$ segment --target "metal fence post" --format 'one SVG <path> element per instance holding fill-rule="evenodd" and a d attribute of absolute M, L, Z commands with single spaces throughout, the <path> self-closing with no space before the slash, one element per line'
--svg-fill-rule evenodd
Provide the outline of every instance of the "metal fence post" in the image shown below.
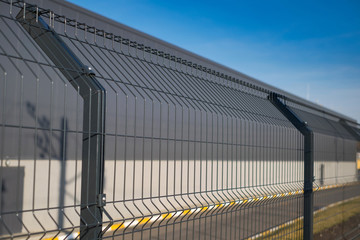
<path fill-rule="evenodd" d="M 302 121 L 291 109 L 287 107 L 285 103 L 278 99 L 281 98 L 285 101 L 285 97 L 272 92 L 268 97 L 268 98 L 279 111 L 301 132 L 304 137 L 304 210 L 303 233 L 303 239 L 308 240 L 313 240 L 313 192 L 314 170 L 314 138 L 313 131 L 309 127 L 306 122 Z"/>
<path fill-rule="evenodd" d="M 303 132 L 304 138 L 304 224 L 304 239 L 309 240 L 313 239 L 313 211 L 314 213 L 313 204 L 313 192 L 314 170 L 314 138 L 313 133 L 306 125 L 304 122 L 304 128 Z"/>
<path fill-rule="evenodd" d="M 17 19 L 38 45 L 57 67 L 76 90 L 84 100 L 83 121 L 82 169 L 81 186 L 81 218 L 80 239 L 97 239 L 101 237 L 102 227 L 102 214 L 106 199 L 103 193 L 104 158 L 105 120 L 105 90 L 97 80 L 94 74 L 89 67 L 85 66 L 76 56 L 56 32 L 50 27 L 45 22 L 40 16 L 36 16 L 37 12 L 33 6 L 24 7 L 19 13 Z"/>

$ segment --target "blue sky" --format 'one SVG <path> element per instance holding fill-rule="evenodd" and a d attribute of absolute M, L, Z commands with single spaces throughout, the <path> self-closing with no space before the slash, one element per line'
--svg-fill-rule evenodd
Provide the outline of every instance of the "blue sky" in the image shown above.
<path fill-rule="evenodd" d="M 352 0 L 334 1 L 330 0 L 324 1 L 268 1 L 264 0 L 252 1 L 182 1 L 110 0 L 105 1 L 85 0 L 71 0 L 71 2 L 144 32 L 220 63 L 270 84 L 327 107 L 353 118 L 360 122 L 360 1 Z"/>

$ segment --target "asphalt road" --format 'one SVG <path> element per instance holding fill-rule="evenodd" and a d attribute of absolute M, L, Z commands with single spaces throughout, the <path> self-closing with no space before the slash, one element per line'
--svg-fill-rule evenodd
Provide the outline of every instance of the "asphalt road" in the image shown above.
<path fill-rule="evenodd" d="M 195 239 L 246 239 L 260 233 L 302 216 L 303 214 L 303 199 L 302 194 L 249 203 L 242 205 L 236 205 L 225 208 L 219 208 L 214 210 L 201 212 L 176 218 L 140 225 L 134 228 L 122 229 L 115 232 L 107 233 L 103 239 L 130 239 L 165 240 L 172 239 L 176 240 Z M 318 191 L 314 193 L 314 211 L 331 204 L 360 195 L 360 185 L 353 185 L 344 187 L 330 189 Z M 299 229 L 303 228 L 299 224 Z"/>

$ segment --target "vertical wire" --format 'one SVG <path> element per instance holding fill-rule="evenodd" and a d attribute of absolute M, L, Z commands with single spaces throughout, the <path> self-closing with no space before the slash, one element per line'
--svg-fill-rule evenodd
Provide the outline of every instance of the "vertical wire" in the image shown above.
<path fill-rule="evenodd" d="M 126 96 L 125 107 L 125 133 L 124 152 L 124 162 L 123 181 L 123 194 L 122 199 L 124 200 L 124 204 L 125 206 L 126 194 L 126 183 L 127 165 L 127 148 L 128 142 L 127 144 L 128 134 L 128 96 Z M 125 229 L 122 237 L 123 240 L 125 239 Z M 120 226 L 124 224 L 124 222 L 120 225 Z"/>
<path fill-rule="evenodd" d="M 211 141 L 212 145 L 211 150 L 211 187 L 210 185 L 211 193 L 213 198 L 212 199 L 213 205 L 216 204 L 216 198 L 214 195 L 214 173 L 214 160 L 215 156 L 214 152 L 217 146 L 217 145 L 214 138 L 214 118 L 215 113 L 211 114 L 211 129 L 212 127 L 211 134 Z M 216 229 L 216 224 L 215 222 L 215 227 L 213 233 L 214 231 L 215 238 L 217 237 L 216 235 L 217 227 Z M 213 235 L 213 234 L 211 234 L 210 237 L 211 240 Z M 216 219 L 217 221 L 217 216 L 215 216 L 215 221 Z M 212 221 L 214 218 L 214 217 L 212 217 Z"/>
<path fill-rule="evenodd" d="M 81 133 L 81 131 L 79 131 L 79 123 L 78 125 L 79 119 L 79 103 L 80 93 L 80 89 L 81 88 L 77 87 L 76 92 L 76 115 L 75 122 L 76 120 L 75 127 L 75 142 L 75 164 L 74 175 L 75 173 L 74 182 L 74 198 L 73 207 L 76 213 L 77 212 L 78 212 L 77 202 L 76 202 L 78 198 L 78 185 L 77 187 L 78 181 L 78 176 L 77 171 L 78 173 L 78 169 L 79 155 L 78 157 L 79 141 L 80 141 L 79 136 Z M 51 97 L 51 101 L 50 106 L 52 106 L 52 99 L 53 89 L 53 85 L 52 83 Z M 53 108 L 51 107 L 50 107 L 51 109 Z"/>
<path fill-rule="evenodd" d="M 287 142 L 286 155 L 287 155 L 286 162 L 287 170 L 286 168 L 287 174 L 287 182 L 288 187 L 287 192 L 289 193 L 288 197 L 290 202 L 291 202 L 291 206 L 289 210 L 291 213 L 291 219 L 294 219 L 294 221 L 297 221 L 296 209 L 296 205 L 297 205 L 295 196 L 291 195 L 295 188 L 294 185 L 295 180 L 293 179 L 294 161 L 292 155 L 293 137 L 293 133 L 292 129 L 286 127 L 288 140 Z M 295 222 L 291 225 L 292 227 L 289 236 L 293 238 L 297 230 L 294 226 Z"/>
<path fill-rule="evenodd" d="M 193 156 L 194 154 L 193 165 L 193 191 L 196 192 L 196 161 L 197 163 L 196 155 L 197 137 L 197 112 L 195 108 L 194 113 L 194 142 L 193 146 L 194 150 Z M 192 238 L 190 239 L 195 239 L 195 220 L 193 217 L 192 221 L 193 225 L 192 226 Z M 196 193 L 194 193 L 194 197 L 196 198 Z"/>
<path fill-rule="evenodd" d="M 234 119 L 232 116 L 231 121 L 231 126 L 230 130 L 231 134 L 230 146 L 230 157 L 228 156 L 228 160 L 230 158 L 231 164 L 229 165 L 231 165 L 230 172 L 231 170 L 230 181 L 230 186 L 231 192 L 233 192 L 235 191 L 234 182 L 234 154 L 233 156 L 234 150 L 234 127 L 233 125 Z M 232 239 L 232 224 L 234 212 L 231 208 L 231 205 L 229 205 L 230 210 L 230 214 L 229 239 Z M 231 203 L 237 199 L 233 198 L 228 201 Z"/>
<path fill-rule="evenodd" d="M 219 115 L 216 115 L 216 135 L 217 133 L 216 140 L 216 179 L 216 184 L 215 189 L 217 190 L 219 187 L 219 144 L 220 146 L 219 139 L 220 139 L 219 134 Z M 218 214 L 216 214 L 215 229 L 215 238 L 218 238 L 218 230 L 217 226 L 219 226 L 218 223 Z M 218 199 L 216 199 L 216 200 L 218 204 Z M 213 210 L 216 211 L 216 210 L 217 209 Z"/>
<path fill-rule="evenodd" d="M 180 162 L 181 160 L 180 169 L 180 196 L 183 197 L 183 145 L 185 140 L 184 137 L 184 132 L 183 134 L 184 128 L 184 108 L 185 107 L 181 106 L 181 113 L 182 111 L 181 118 L 181 133 L 180 140 L 181 138 L 180 155 Z M 179 234 L 179 239 L 182 239 L 182 231 L 180 231 Z M 182 226 L 182 223 L 184 222 L 180 221 L 180 230 Z"/>
<path fill-rule="evenodd" d="M 116 200 L 116 190 L 117 184 L 116 186 L 117 180 L 117 175 L 118 161 L 122 159 L 118 159 L 118 139 L 120 134 L 119 133 L 119 122 L 120 124 L 119 115 L 119 94 L 115 89 L 115 125 L 114 148 L 114 160 L 113 179 L 112 199 L 112 204 L 114 208 L 117 212 L 121 214 L 116 206 L 115 202 Z M 113 51 L 114 49 L 114 35 L 112 35 L 112 45 L 111 47 Z M 114 237 L 114 236 L 115 235 L 111 236 Z"/>
<path fill-rule="evenodd" d="M 161 158 L 162 152 L 162 120 L 163 114 L 162 116 L 163 108 L 162 110 L 163 106 L 161 101 L 160 104 L 160 111 L 159 120 L 160 118 L 159 125 L 159 150 L 158 148 L 159 153 L 158 166 L 159 170 L 158 179 L 158 196 L 162 195 L 161 194 L 161 164 L 162 156 Z M 157 238 L 160 238 L 160 228 L 159 226 L 157 233 Z"/>
<path fill-rule="evenodd" d="M 163 167 L 162 160 L 162 151 L 166 152 L 167 151 L 168 143 L 167 137 L 162 137 L 163 133 L 164 134 L 167 136 L 168 132 L 168 115 L 164 115 L 163 114 L 163 108 L 166 103 L 167 110 L 169 106 L 169 104 L 164 97 L 164 101 L 160 101 L 160 123 L 159 142 L 160 140 L 159 149 L 159 160 L 158 167 L 159 165 L 158 185 L 158 189 L 159 201 L 162 206 L 161 213 L 164 213 L 164 211 L 168 212 L 167 206 L 163 203 L 161 195 L 162 190 L 161 186 L 162 168 Z M 158 233 L 158 237 L 160 237 L 160 232 L 164 227 L 160 225 L 166 220 L 163 216 L 167 216 L 167 214 L 163 214 L 162 217 L 161 221 L 159 222 Z M 157 57 L 157 63 L 161 66 L 165 65 L 164 64 L 165 59 L 161 56 L 162 63 L 160 63 L 159 58 L 159 54 Z M 163 132 L 162 117 L 166 116 L 164 117 L 166 117 L 165 133 L 164 133 Z M 167 154 L 166 153 L 165 160 L 165 166 L 167 167 L 168 162 L 167 158 Z M 163 142 L 165 138 L 166 144 L 166 149 L 163 148 Z M 165 184 L 165 192 L 167 192 L 167 184 Z M 165 174 L 162 175 L 166 176 L 167 174 L 167 169 L 165 169 Z M 165 231 L 167 230 L 166 228 Z M 168 110 L 167 113 L 168 114 Z"/>
<path fill-rule="evenodd" d="M 36 211 L 35 207 L 36 197 L 36 178 L 37 162 L 37 158 L 36 153 L 37 155 L 37 149 L 35 143 L 34 146 L 34 163 L 33 178 L 32 199 L 32 210 L 34 218 L 37 219 L 37 218 L 34 213 Z M 37 127 L 38 121 L 38 82 L 38 77 L 36 80 L 36 89 L 35 96 L 36 94 L 35 107 L 35 141 L 33 142 L 37 143 L 38 141 L 38 125 Z M 45 231 L 43 236 L 46 234 Z M 40 223 L 41 227 L 44 227 L 41 225 Z M 44 231 L 46 230 L 44 229 L 43 229 Z"/>
<path fill-rule="evenodd" d="M 246 145 L 245 156 L 247 168 L 248 169 L 246 179 L 247 179 L 246 186 L 246 190 L 247 196 L 245 197 L 249 198 L 251 197 L 249 194 L 248 190 L 251 186 L 251 178 L 252 174 L 251 169 L 250 150 L 250 123 L 247 118 L 245 127 L 246 137 Z M 246 237 L 250 235 L 249 228 L 251 228 L 251 222 L 249 221 L 245 221 L 245 227 L 244 237 Z M 246 211 L 248 216 L 250 214 L 250 210 L 248 206 L 246 206 L 245 210 Z"/>
<path fill-rule="evenodd" d="M 174 168 L 173 173 L 174 179 L 173 186 L 174 196 L 176 193 L 176 182 L 177 176 L 176 178 L 177 162 L 177 154 L 176 156 L 177 148 L 177 140 L 178 142 L 177 133 L 177 107 L 175 103 L 174 108 L 174 147 L 173 145 L 174 151 L 174 160 L 173 158 L 174 164 Z M 174 219 L 172 231 L 173 232 L 172 237 L 172 239 L 175 239 L 175 223 L 176 219 Z M 176 199 L 175 195 L 174 198 L 175 199 Z M 176 69 L 176 64 L 175 67 Z"/>
<path fill-rule="evenodd" d="M 187 162 L 186 170 L 187 168 L 186 177 L 187 175 L 186 188 L 186 196 L 189 201 L 190 197 L 189 195 L 190 189 L 190 146 L 191 142 L 190 133 L 191 112 L 191 110 L 189 107 L 188 112 L 188 118 L 187 123 L 188 121 L 187 136 L 187 159 L 186 164 Z M 186 232 L 185 239 L 188 239 L 189 229 L 189 224 L 188 217 L 187 215 L 186 228 Z"/>
<path fill-rule="evenodd" d="M 251 182 L 251 198 L 254 199 L 256 198 L 256 194 L 255 190 L 256 186 L 256 176 L 257 178 L 256 167 L 255 153 L 256 127 L 256 121 L 252 121 L 251 124 L 251 129 L 250 133 L 251 138 L 250 147 L 250 152 L 249 161 L 250 159 L 252 169 L 251 174 L 252 177 Z M 250 209 L 251 207 L 251 218 L 250 225 L 250 236 L 256 229 L 255 230 L 256 225 L 254 225 L 254 220 L 256 216 L 255 207 L 252 203 L 249 207 Z"/>
<path fill-rule="evenodd" d="M 153 181 L 152 183 L 153 175 L 153 149 L 154 131 L 154 101 L 152 101 L 152 105 L 151 120 L 151 131 L 150 148 L 150 184 L 150 198 L 152 202 L 153 196 Z M 149 236 L 151 239 L 152 235 L 151 237 L 152 230 L 152 227 L 150 226 Z M 151 58 L 151 53 L 150 56 Z M 152 217 L 154 217 L 153 215 Z"/>
<path fill-rule="evenodd" d="M 270 206 L 268 205 L 270 205 L 267 198 L 268 194 L 268 187 L 270 186 L 268 182 L 268 177 L 267 173 L 268 163 L 267 155 L 268 147 L 269 147 L 267 141 L 267 128 L 269 124 L 270 123 L 266 123 L 261 125 L 262 127 L 262 142 L 261 157 L 262 163 L 261 165 L 263 177 L 262 179 L 263 193 L 264 204 L 266 207 L 264 211 L 263 222 L 264 229 L 266 230 L 268 229 L 267 220 L 268 213 Z"/>
<path fill-rule="evenodd" d="M 274 124 L 271 129 L 272 130 L 271 133 L 272 151 L 272 165 L 271 163 L 272 169 L 272 184 L 273 188 L 271 194 L 272 195 L 274 194 L 276 189 L 274 189 L 276 186 L 276 178 L 277 174 L 276 170 L 276 138 L 275 134 L 274 134 L 276 130 L 276 126 Z M 276 224 L 275 214 L 274 214 L 276 210 L 274 211 L 272 211 L 271 221 L 273 225 Z M 276 208 L 278 204 L 276 200 L 277 199 L 272 199 L 273 201 L 274 210 Z"/>
<path fill-rule="evenodd" d="M 63 124 L 62 122 L 63 128 L 61 133 L 63 138 L 62 147 L 64 148 L 59 150 L 63 152 L 62 153 L 61 165 L 61 171 L 63 175 L 64 179 L 63 180 L 64 182 L 60 184 L 64 184 L 63 191 L 65 192 L 61 193 L 59 190 L 59 194 L 63 194 L 64 197 L 66 194 L 66 167 L 67 163 L 66 161 L 67 155 L 66 157 L 67 151 L 67 137 L 66 139 L 68 128 L 68 122 L 67 118 L 68 113 L 68 109 L 66 101 L 68 96 L 68 85 L 69 84 L 65 83 L 64 88 L 64 111 Z M 62 214 L 64 215 L 64 211 L 65 202 L 63 199 L 62 205 L 59 206 L 59 215 Z M 64 222 L 62 227 L 61 225 L 60 228 L 64 228 Z M 64 216 L 61 217 L 62 220 Z"/>
<path fill-rule="evenodd" d="M 146 208 L 146 206 L 143 199 L 144 199 L 144 194 L 145 176 L 144 178 L 145 170 L 145 129 L 146 123 L 145 119 L 146 115 L 146 98 L 144 98 L 143 109 L 143 120 L 142 142 L 142 165 L 141 180 L 142 178 L 141 187 L 141 195 L 142 203 Z M 141 239 L 143 239 L 143 229 L 141 229 Z M 140 220 L 143 221 L 144 219 Z"/>
<path fill-rule="evenodd" d="M 206 118 L 207 132 L 206 136 L 207 140 L 206 147 L 206 159 L 207 163 L 206 168 L 206 189 L 207 195 L 206 193 L 209 203 L 209 205 L 214 205 L 215 201 L 214 200 L 212 189 L 213 191 L 212 185 L 213 187 L 213 153 L 214 147 L 213 134 L 214 136 L 213 121 L 214 115 L 213 111 L 210 111 Z M 209 231 L 208 229 L 210 240 L 213 234 L 213 230 L 212 223 L 214 218 L 212 214 L 213 213 L 209 211 L 206 215 L 206 220 L 209 220 Z M 211 80 L 211 75 L 209 77 Z"/>
<path fill-rule="evenodd" d="M 208 185 L 208 178 L 209 174 L 208 161 L 208 147 L 209 143 L 208 139 L 209 135 L 209 128 L 208 117 L 208 113 L 206 110 L 205 115 L 206 118 L 205 123 L 205 190 L 207 199 L 211 198 L 208 195 L 209 190 Z M 210 228 L 210 232 L 209 234 L 207 226 L 208 222 L 208 217 L 206 212 L 205 217 L 205 221 L 204 228 L 205 236 L 203 237 L 207 237 L 207 235 L 210 235 L 211 238 L 211 226 Z M 208 203 L 207 201 L 207 205 L 210 205 L 209 201 Z M 207 208 L 208 210 L 208 207 Z M 211 225 L 211 222 L 210 223 Z"/>
<path fill-rule="evenodd" d="M 271 167 L 271 148 L 272 146 L 270 140 L 270 131 L 272 126 L 271 123 L 265 125 L 265 129 L 266 139 L 263 140 L 266 142 L 266 146 L 264 158 L 266 165 L 265 165 L 267 170 L 266 173 L 266 183 L 268 187 L 267 187 L 266 191 L 266 195 L 269 196 L 270 194 L 270 189 L 272 185 L 271 182 L 271 173 L 270 175 Z M 267 201 L 267 208 L 265 221 L 270 223 L 271 219 L 272 203 L 271 199 L 268 198 Z M 269 225 L 267 225 L 267 230 L 269 227 Z M 267 233 L 270 234 L 272 233 Z"/>
<path fill-rule="evenodd" d="M 226 167 L 225 178 L 226 176 L 226 184 L 225 186 L 227 190 L 225 191 L 229 194 L 230 190 L 229 192 L 230 185 L 229 187 L 229 154 L 230 142 L 229 137 L 230 135 L 229 130 L 233 130 L 229 127 L 229 120 L 231 120 L 231 116 L 227 116 L 226 121 L 226 159 L 225 163 Z M 225 202 L 224 203 L 224 209 L 223 214 L 225 218 L 225 238 L 228 238 L 228 221 L 229 215 L 228 211 L 224 211 L 227 210 L 229 210 L 225 208 L 225 203 L 231 201 L 231 194 L 230 196 L 228 195 L 225 200 L 227 201 Z"/>
<path fill-rule="evenodd" d="M 18 138 L 19 136 L 18 145 L 18 153 L 17 168 L 18 170 L 16 184 L 17 188 L 16 199 L 16 210 L 18 215 L 21 208 L 20 203 L 20 177 L 21 160 L 22 148 L 22 141 L 23 121 L 23 96 L 24 92 L 23 87 L 24 77 L 21 73 L 20 80 L 20 98 L 19 105 L 20 103 L 19 114 L 19 133 Z M 32 201 L 32 214 L 34 214 L 33 199 Z"/>
<path fill-rule="evenodd" d="M 206 200 L 203 196 L 203 161 L 204 163 L 203 156 L 203 145 L 206 140 L 204 142 L 203 137 L 203 113 L 201 109 L 200 112 L 200 128 L 199 147 L 199 190 L 200 196 L 202 199 L 202 204 L 200 201 L 200 206 L 202 210 L 203 205 L 208 205 L 207 201 Z M 199 218 L 198 223 L 199 227 L 198 232 L 199 230 L 199 235 L 198 239 L 200 240 L 201 238 L 201 231 L 203 223 L 204 221 L 205 223 L 205 230 L 206 228 L 206 224 L 205 219 L 202 218 L 202 214 L 201 212 Z M 195 228 L 193 230 L 195 233 Z"/>
<path fill-rule="evenodd" d="M 167 117 L 166 134 L 166 182 L 165 186 L 166 192 L 166 196 L 167 196 L 169 196 L 169 148 L 170 126 L 170 106 L 168 102 L 167 103 Z M 166 224 L 165 229 L 165 239 L 167 239 L 168 228 L 168 224 Z M 165 220 L 169 215 L 170 212 L 167 208 L 166 210 L 165 217 L 164 216 Z M 171 202 L 168 199 L 168 197 L 167 198 L 167 200 L 171 206 Z"/>
<path fill-rule="evenodd" d="M 246 174 L 247 162 L 247 154 L 246 156 L 247 150 L 247 145 L 246 140 L 247 142 L 246 128 L 247 130 L 246 125 L 247 120 L 246 118 L 241 121 L 241 128 L 242 132 L 240 136 L 240 144 L 242 148 L 241 151 L 241 161 L 242 159 L 241 168 L 241 173 L 243 172 L 241 179 L 240 177 L 241 183 L 240 181 L 240 186 L 242 186 L 242 191 L 243 195 L 242 199 L 245 199 L 247 196 L 246 190 L 247 186 L 247 178 Z M 242 223 L 242 232 L 240 233 L 241 239 L 245 238 L 247 229 L 246 231 L 246 222 L 248 221 L 241 221 Z M 243 216 L 245 219 L 246 213 L 246 208 L 244 205 L 242 209 Z M 241 217 L 241 216 L 242 215 L 238 216 Z"/>
<path fill-rule="evenodd" d="M 241 160 L 239 157 L 238 153 L 240 149 L 239 142 L 239 128 L 238 124 L 240 120 L 236 118 L 235 120 L 236 124 L 235 131 L 236 132 L 235 137 L 235 159 L 232 161 L 235 161 L 235 184 L 236 190 L 238 194 L 238 199 L 235 200 L 241 199 L 241 196 L 239 192 L 239 188 L 241 188 L 241 185 L 239 181 L 240 179 L 238 169 L 239 171 L 239 167 L 238 165 Z M 235 220 L 234 229 L 235 227 L 234 239 L 239 239 L 240 234 L 238 236 L 237 233 L 238 232 L 237 230 L 241 231 L 240 230 L 238 226 L 241 226 L 240 223 L 238 225 L 238 219 L 240 218 L 241 214 L 241 209 L 240 209 L 236 207 L 235 216 Z M 241 164 L 240 166 L 240 175 L 241 173 Z M 239 215 L 239 217 L 236 216 Z"/>
<path fill-rule="evenodd" d="M 135 96 L 134 101 L 134 127 L 133 132 L 134 130 L 133 142 L 134 146 L 133 146 L 132 173 L 132 203 L 136 208 L 134 199 L 135 199 L 135 188 L 136 180 L 135 182 L 136 176 L 136 150 L 137 126 L 137 102 L 138 98 L 139 97 Z M 134 227 L 133 230 L 131 234 L 133 240 L 134 238 Z M 136 217 L 135 215 L 134 218 Z"/>
<path fill-rule="evenodd" d="M 262 135 L 263 131 L 262 127 L 263 127 L 262 123 L 258 122 L 257 123 L 257 127 L 258 131 L 256 147 L 257 151 L 256 152 L 257 170 L 257 174 L 259 175 L 257 179 L 258 180 L 257 184 L 259 191 L 258 189 L 258 194 L 257 198 L 260 199 L 264 196 L 264 188 L 263 177 L 264 179 L 263 171 L 263 167 L 261 166 L 264 161 L 262 158 L 262 151 L 264 147 L 263 142 L 262 144 L 263 137 Z M 262 214 L 264 214 L 263 208 L 259 202 L 256 207 L 259 209 L 258 212 L 258 219 L 262 219 L 259 222 L 261 223 L 256 226 L 258 227 L 256 232 L 262 232 L 265 230 L 263 226 L 264 226 L 264 222 Z"/>
<path fill-rule="evenodd" d="M 2 111 L 1 115 L 2 120 L 1 133 L 0 153 L 1 154 L 0 159 L 0 186 L 3 186 L 3 179 L 4 159 L 4 152 L 5 146 L 4 148 L 5 142 L 5 132 L 6 116 L 5 111 L 7 92 L 7 73 L 5 69 L 0 65 L 1 69 L 4 73 L 3 72 L 4 76 L 0 79 L 3 79 L 3 88 L 2 97 L 3 95 L 2 104 Z M 0 198 L 0 215 L 1 219 L 0 220 L 3 221 L 2 219 L 3 211 L 3 200 L 4 199 Z"/>
<path fill-rule="evenodd" d="M 253 134 L 254 138 L 253 143 L 253 160 L 255 167 L 255 179 L 254 190 L 255 194 L 254 199 L 256 199 L 260 197 L 260 195 L 258 191 L 259 187 L 259 177 L 258 159 L 258 155 L 259 137 L 258 124 L 257 119 L 254 123 L 254 131 L 255 133 Z M 253 206 L 255 211 L 254 215 L 255 221 L 257 218 L 257 211 L 260 215 L 260 210 L 256 210 L 260 207 L 256 204 L 258 203 L 256 201 Z M 260 224 L 258 224 L 254 221 L 254 232 L 256 233 L 260 231 Z M 259 218 L 260 220 L 260 216 L 258 214 Z"/>

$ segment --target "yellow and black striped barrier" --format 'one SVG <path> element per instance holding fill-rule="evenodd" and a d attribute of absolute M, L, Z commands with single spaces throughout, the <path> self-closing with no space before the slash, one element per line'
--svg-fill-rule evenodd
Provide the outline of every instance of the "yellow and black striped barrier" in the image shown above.
<path fill-rule="evenodd" d="M 274 199 L 303 194 L 303 190 L 298 190 L 296 191 L 292 191 L 275 194 L 271 195 L 267 195 L 249 198 L 240 199 L 216 204 L 188 209 L 176 211 L 150 216 L 152 217 L 140 217 L 125 221 L 121 223 L 111 225 L 106 232 L 110 232 L 115 231 L 126 228 L 128 229 L 151 223 L 157 222 L 165 220 L 176 219 L 179 217 L 189 216 L 196 213 L 210 211 L 217 209 L 224 208 L 236 205 L 246 205 L 255 202 L 259 202 L 271 199 Z M 260 233 L 249 239 L 255 239 L 266 235 L 272 232 L 280 229 L 297 221 L 303 217 L 293 220 L 281 225 L 275 227 L 262 233 Z M 76 231 L 75 233 L 64 235 L 59 235 L 53 238 L 47 238 L 43 240 L 62 240 L 66 239 L 69 240 L 77 238 L 80 233 Z M 344 186 L 344 184 L 336 184 L 332 185 L 322 186 L 314 189 L 314 191 L 324 190 L 329 189 L 336 188 Z M 103 230 L 107 229 L 103 226 Z"/>

